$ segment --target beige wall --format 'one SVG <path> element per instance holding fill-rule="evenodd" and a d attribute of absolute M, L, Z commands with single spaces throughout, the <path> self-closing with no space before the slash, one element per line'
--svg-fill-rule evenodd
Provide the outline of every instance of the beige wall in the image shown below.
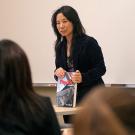
<path fill-rule="evenodd" d="M 56 100 L 55 102 L 56 98 L 56 87 L 36 87 L 34 88 L 36 92 L 37 93 L 44 96 L 49 96 L 50 97 L 53 104 L 56 104 Z"/>
<path fill-rule="evenodd" d="M 135 0 L 86 0 L 85 2 L 82 0 L 55 0 L 52 2 L 48 0 L 0 0 L 0 38 L 9 38 L 14 40 L 19 43 L 26 52 L 30 61 L 31 66 L 33 75 L 33 83 L 51 83 L 55 82 L 53 77 L 54 65 L 54 43 L 56 38 L 52 29 L 51 24 L 51 18 L 52 14 L 59 6 L 64 5 L 68 5 L 72 6 L 77 10 L 83 24 L 88 34 L 96 38 L 103 51 L 104 56 L 107 69 L 107 71 L 104 77 L 105 84 L 135 84 L 135 59 L 134 61 L 135 43 Z"/>

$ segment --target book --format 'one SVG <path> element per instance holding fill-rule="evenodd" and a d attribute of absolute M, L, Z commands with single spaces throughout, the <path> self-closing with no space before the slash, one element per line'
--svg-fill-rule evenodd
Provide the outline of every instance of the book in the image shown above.
<path fill-rule="evenodd" d="M 56 100 L 57 105 L 63 107 L 75 107 L 76 105 L 77 88 L 77 83 L 73 83 L 71 79 L 71 74 L 74 72 L 66 72 L 64 77 L 62 78 L 58 78 L 57 85 Z"/>

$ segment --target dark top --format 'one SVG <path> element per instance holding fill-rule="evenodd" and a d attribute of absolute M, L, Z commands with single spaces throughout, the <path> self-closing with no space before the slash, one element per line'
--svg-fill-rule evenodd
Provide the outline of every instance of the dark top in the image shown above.
<path fill-rule="evenodd" d="M 104 84 L 102 77 L 105 74 L 106 70 L 106 69 L 103 56 L 102 51 L 96 40 L 92 37 L 90 37 L 87 35 L 83 35 L 82 37 L 78 38 L 75 42 L 73 46 L 73 52 L 72 56 L 73 62 L 74 70 L 78 70 L 81 72 L 82 76 L 82 83 L 79 83 L 77 87 L 78 87 L 77 94 L 78 92 L 77 98 L 77 102 L 81 102 L 80 101 L 88 91 L 89 91 L 95 86 L 99 85 Z M 63 40 L 59 45 L 59 47 L 56 54 L 55 65 L 56 63 L 56 69 L 60 67 L 61 67 L 67 71 L 68 70 L 67 61 L 67 53 L 66 47 L 66 41 Z"/>
<path fill-rule="evenodd" d="M 11 115 L 10 113 L 8 117 L 0 117 L 0 135 L 60 135 L 60 128 L 57 120 L 56 115 L 53 108 L 51 103 L 50 98 L 46 97 L 40 97 L 43 98 L 44 106 L 44 112 L 39 112 L 36 122 L 35 121 L 33 117 L 35 116 L 33 115 L 28 112 L 27 119 L 25 119 L 15 110 L 14 109 Z M 13 115 L 16 114 L 15 116 Z M 39 115 L 41 114 L 42 116 Z"/>
<path fill-rule="evenodd" d="M 70 72 L 74 72 L 75 70 L 74 71 L 73 61 L 72 57 L 67 57 L 67 71 Z"/>

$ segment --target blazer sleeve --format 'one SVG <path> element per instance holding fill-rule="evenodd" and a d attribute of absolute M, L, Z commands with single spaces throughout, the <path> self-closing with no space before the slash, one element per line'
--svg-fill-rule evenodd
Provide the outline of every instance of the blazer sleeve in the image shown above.
<path fill-rule="evenodd" d="M 90 38 L 92 39 L 87 41 L 86 50 L 85 49 L 87 56 L 87 57 L 90 62 L 89 68 L 90 67 L 87 72 L 82 73 L 82 82 L 85 83 L 85 84 L 94 82 L 99 79 L 105 74 L 106 70 L 105 63 L 104 64 L 104 59 L 101 48 L 98 44 L 98 43 L 94 38 Z"/>

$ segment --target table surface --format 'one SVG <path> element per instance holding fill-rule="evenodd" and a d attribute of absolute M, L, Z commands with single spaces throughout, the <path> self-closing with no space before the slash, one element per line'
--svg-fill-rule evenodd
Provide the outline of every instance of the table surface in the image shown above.
<path fill-rule="evenodd" d="M 59 107 L 55 105 L 53 106 L 55 111 L 57 115 L 70 115 L 75 114 L 82 108 L 80 107 Z"/>

